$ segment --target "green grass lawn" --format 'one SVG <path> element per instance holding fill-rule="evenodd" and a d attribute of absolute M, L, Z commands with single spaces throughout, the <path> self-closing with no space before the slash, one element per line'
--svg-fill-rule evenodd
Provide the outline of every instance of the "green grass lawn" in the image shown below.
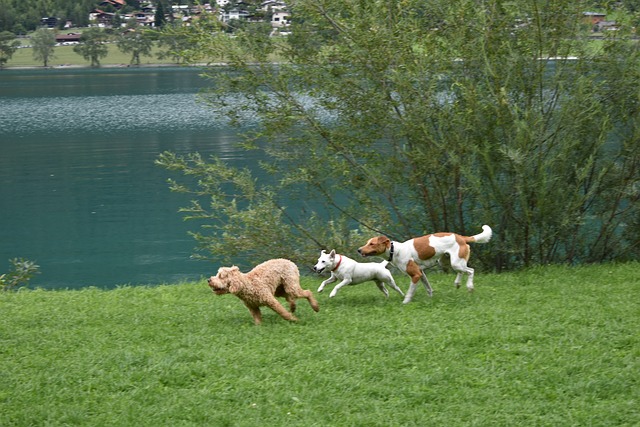
<path fill-rule="evenodd" d="M 25 291 L 0 293 L 0 425 L 5 426 L 409 426 L 628 426 L 640 425 L 640 263 L 569 268 L 554 266 L 498 275 L 477 273 L 475 294 L 452 288 L 453 275 L 430 274 L 435 293 L 430 300 L 422 287 L 407 306 L 394 291 L 387 300 L 371 283 L 342 289 L 334 299 L 327 298 L 332 287 L 317 295 L 321 311 L 315 314 L 304 299 L 298 302 L 299 323 L 288 323 L 268 309 L 263 309 L 263 326 L 255 327 L 247 309 L 232 295 L 214 296 L 204 282 L 148 287 L 124 287 L 113 290 Z M 304 278 L 303 287 L 315 291 L 322 278 Z M 398 277 L 399 287 L 407 289 L 408 278 Z"/>

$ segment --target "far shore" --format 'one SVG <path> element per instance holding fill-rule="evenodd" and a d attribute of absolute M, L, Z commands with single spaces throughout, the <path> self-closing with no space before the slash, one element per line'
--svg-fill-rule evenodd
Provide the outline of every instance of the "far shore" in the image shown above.
<path fill-rule="evenodd" d="M 218 66 L 225 66 L 229 64 L 225 63 L 215 63 L 205 64 L 207 63 L 193 64 L 167 63 L 149 63 L 136 65 L 124 64 L 101 64 L 100 66 L 94 67 L 89 65 L 69 64 L 61 64 L 49 66 L 25 66 L 21 65 L 13 66 L 6 66 L 0 69 L 0 76 L 2 71 L 21 70 L 50 70 L 73 69 L 102 69 L 125 68 L 130 68 L 134 69 L 139 68 L 167 68 L 171 67 L 186 68 L 211 67 Z"/>
<path fill-rule="evenodd" d="M 45 67 L 42 62 L 36 61 L 33 57 L 31 48 L 18 49 L 15 53 L 0 70 L 0 75 L 3 70 L 48 70 L 71 69 L 89 69 L 93 68 L 97 69 L 116 68 L 148 68 L 173 67 L 206 66 L 207 64 L 200 64 L 190 65 L 174 62 L 170 58 L 169 61 L 158 58 L 159 51 L 155 48 L 151 54 L 141 57 L 140 65 L 130 63 L 132 58 L 130 54 L 124 54 L 113 46 L 109 46 L 108 53 L 106 56 L 100 59 L 100 65 L 97 67 L 92 67 L 90 62 L 81 57 L 79 54 L 75 53 L 72 46 L 60 46 L 55 48 L 53 57 L 48 61 L 48 65 Z M 208 64 L 211 65 L 223 65 L 221 64 Z"/>
<path fill-rule="evenodd" d="M 148 68 L 171 67 L 190 67 L 191 65 L 180 64 L 176 63 L 162 63 L 152 64 L 148 63 L 148 64 L 133 65 L 127 64 L 101 64 L 100 66 L 94 67 L 89 65 L 67 64 L 63 64 L 48 66 L 6 66 L 0 70 L 43 70 L 66 69 L 78 69 L 93 68 L 97 69 L 104 68 Z"/>

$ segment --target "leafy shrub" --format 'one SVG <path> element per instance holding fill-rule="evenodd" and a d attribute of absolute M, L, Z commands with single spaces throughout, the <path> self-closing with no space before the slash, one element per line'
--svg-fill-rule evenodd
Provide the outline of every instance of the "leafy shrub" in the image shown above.
<path fill-rule="evenodd" d="M 324 248 L 351 253 L 367 239 L 335 239 L 340 236 L 384 234 L 400 242 L 433 231 L 453 231 L 470 236 L 483 224 L 490 224 L 496 233 L 491 245 L 474 247 L 474 266 L 503 270 L 553 263 L 574 264 L 639 258 L 640 180 L 640 105 L 637 88 L 640 83 L 640 54 L 631 22 L 596 44 L 582 22 L 583 4 L 566 0 L 554 2 L 554 7 L 540 10 L 537 2 L 430 1 L 428 14 L 421 1 L 361 2 L 296 0 L 290 34 L 285 41 L 236 30 L 233 37 L 212 36 L 210 28 L 199 23 L 185 29 L 184 40 L 192 41 L 184 57 L 195 63 L 216 63 L 222 52 L 229 67 L 210 66 L 202 72 L 212 83 L 200 99 L 242 131 L 242 148 L 261 150 L 266 158 L 258 165 L 271 179 L 256 179 L 247 169 L 236 170 L 219 159 L 209 161 L 199 156 L 163 155 L 158 163 L 185 176 L 181 184 L 173 183 L 172 189 L 190 194 L 197 200 L 182 211 L 204 224 L 196 236 L 201 247 L 215 258 L 242 255 L 255 261 L 274 257 L 274 248 L 302 265 Z M 286 60 L 273 64 L 273 53 L 281 54 Z"/>
<path fill-rule="evenodd" d="M 18 288 L 22 286 L 27 286 L 29 282 L 34 275 L 39 273 L 39 266 L 32 261 L 21 258 L 16 258 L 9 260 L 13 268 L 10 272 L 0 275 L 0 289 L 3 291 L 10 291 Z"/>

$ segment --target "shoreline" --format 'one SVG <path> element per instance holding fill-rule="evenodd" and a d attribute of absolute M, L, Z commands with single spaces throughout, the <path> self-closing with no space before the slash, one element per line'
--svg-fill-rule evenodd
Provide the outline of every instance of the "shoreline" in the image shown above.
<path fill-rule="evenodd" d="M 93 67 L 89 65 L 67 64 L 62 64 L 50 66 L 23 66 L 19 65 L 15 66 L 6 66 L 0 69 L 0 74 L 2 71 L 17 70 L 46 70 L 69 69 L 87 69 L 118 68 L 152 68 L 175 67 L 194 67 L 197 65 L 189 65 L 174 63 L 143 64 L 137 65 L 121 64 L 104 64 L 97 67 Z"/>
<path fill-rule="evenodd" d="M 20 70 L 48 70 L 81 69 L 93 69 L 97 70 L 102 69 L 108 69 L 129 68 L 133 69 L 148 68 L 193 68 L 216 67 L 221 67 L 228 66 L 228 63 L 220 62 L 218 63 L 205 63 L 191 64 L 169 63 L 159 63 L 155 64 L 149 63 L 137 65 L 123 64 L 124 63 L 117 64 L 113 63 L 101 65 L 97 67 L 93 67 L 89 65 L 69 64 L 62 64 L 50 66 L 31 66 L 25 65 L 7 66 L 0 68 L 0 76 L 3 71 Z"/>

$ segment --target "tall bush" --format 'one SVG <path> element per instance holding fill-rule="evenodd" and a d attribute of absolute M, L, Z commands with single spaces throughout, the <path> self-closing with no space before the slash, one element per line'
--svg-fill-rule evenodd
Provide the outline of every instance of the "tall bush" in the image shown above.
<path fill-rule="evenodd" d="M 32 261 L 21 258 L 15 258 L 10 260 L 13 269 L 7 273 L 0 275 L 0 290 L 7 291 L 15 290 L 21 287 L 26 286 L 33 277 L 35 275 L 39 273 L 39 266 Z"/>
<path fill-rule="evenodd" d="M 183 54 L 195 63 L 223 56 L 230 67 L 207 69 L 213 89 L 202 98 L 214 109 L 227 115 L 233 124 L 246 125 L 247 119 L 260 119 L 244 139 L 245 147 L 263 150 L 267 159 L 261 166 L 273 175 L 272 183 L 256 183 L 247 171 L 233 170 L 222 162 L 164 154 L 158 163 L 198 178 L 196 186 L 174 183 L 174 189 L 200 195 L 186 211 L 206 224 L 196 235 L 205 253 L 224 261 L 224 255 L 250 253 L 264 259 L 280 251 L 307 263 L 321 246 L 351 252 L 368 236 L 381 232 L 399 240 L 434 231 L 448 230 L 473 235 L 486 222 L 497 232 L 493 244 L 479 248 L 476 260 L 500 269 L 540 263 L 589 262 L 633 257 L 638 255 L 640 160 L 638 93 L 640 62 L 638 46 L 625 25 L 602 42 L 589 39 L 582 13 L 588 5 L 566 0 L 556 2 L 450 1 L 298 1 L 292 2 L 292 34 L 284 41 L 244 31 L 231 38 L 212 35 L 205 20 L 187 31 L 193 46 Z"/>
<path fill-rule="evenodd" d="M 74 52 L 82 56 L 85 60 L 90 61 L 92 67 L 100 67 L 100 59 L 106 57 L 108 53 L 108 48 L 106 44 L 108 40 L 108 36 L 105 30 L 96 27 L 92 27 L 83 32 L 80 38 L 80 43 L 73 47 Z"/>
<path fill-rule="evenodd" d="M 31 36 L 32 53 L 33 57 L 36 61 L 42 61 L 44 67 L 49 66 L 49 61 L 55 57 L 54 53 L 56 42 L 55 32 L 46 28 L 40 28 L 34 32 Z"/>

